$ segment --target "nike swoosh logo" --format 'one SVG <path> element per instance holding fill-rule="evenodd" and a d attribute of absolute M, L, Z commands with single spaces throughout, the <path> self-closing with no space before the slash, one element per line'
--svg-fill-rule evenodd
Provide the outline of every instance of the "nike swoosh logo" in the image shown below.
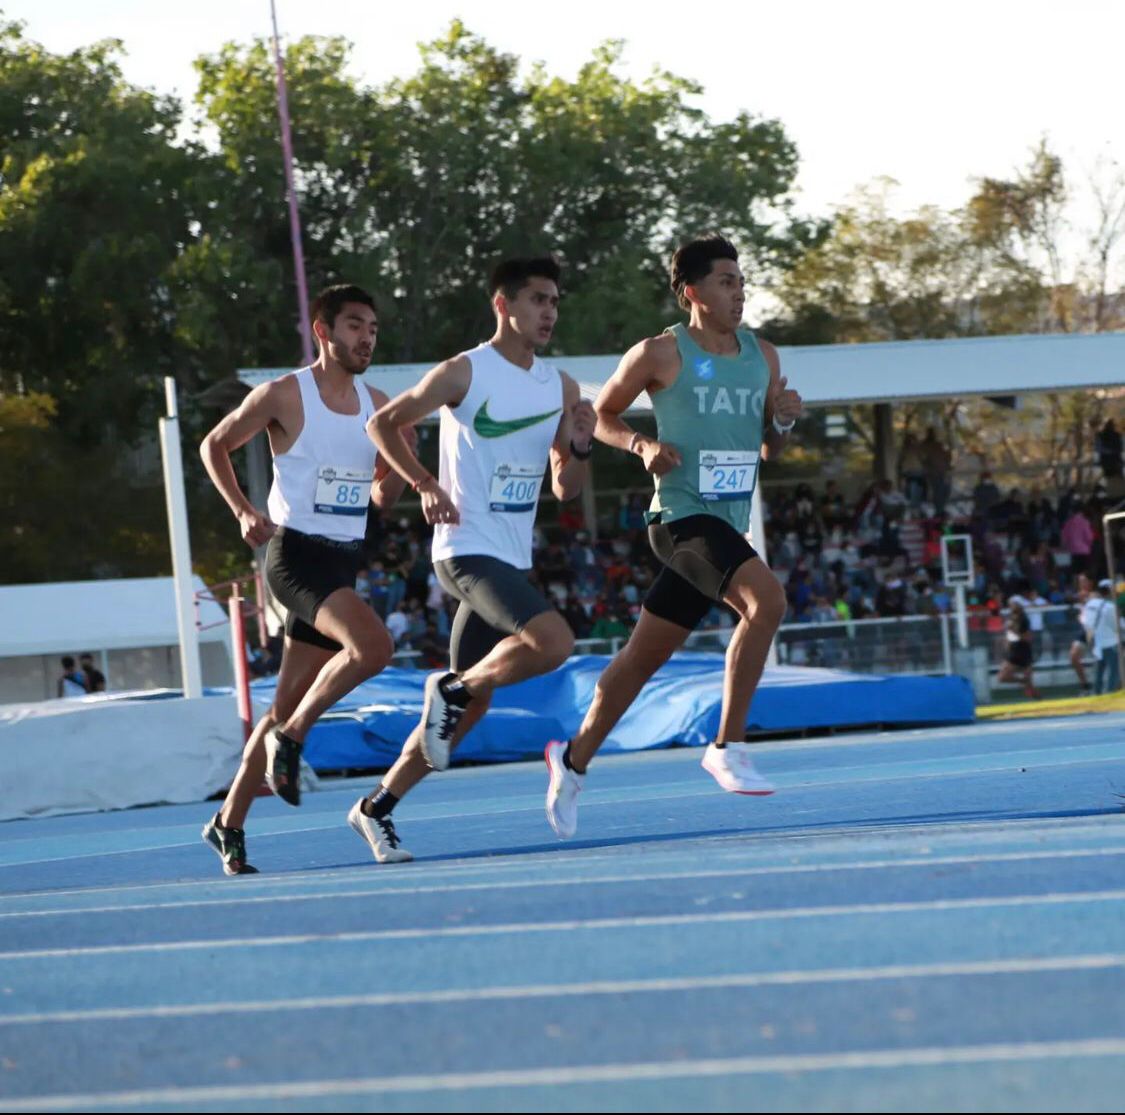
<path fill-rule="evenodd" d="M 486 438 L 500 438 L 520 431 L 535 425 L 561 413 L 561 407 L 536 415 L 502 421 L 493 419 L 487 412 L 489 400 L 486 399 L 474 416 L 473 425 L 474 431 L 480 436 Z"/>

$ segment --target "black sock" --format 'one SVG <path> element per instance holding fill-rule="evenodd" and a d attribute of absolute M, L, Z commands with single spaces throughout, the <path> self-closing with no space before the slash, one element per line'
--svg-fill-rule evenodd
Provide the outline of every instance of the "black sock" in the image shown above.
<path fill-rule="evenodd" d="M 472 695 L 458 676 L 454 673 L 448 673 L 438 683 L 443 695 L 448 702 L 462 709 L 466 708 L 472 699 Z"/>
<path fill-rule="evenodd" d="M 585 769 L 579 770 L 572 764 L 571 755 L 571 744 L 568 740 L 562 759 L 564 767 L 579 775 L 583 775 L 586 773 Z"/>
<path fill-rule="evenodd" d="M 725 749 L 726 745 L 726 741 L 715 741 L 714 746 L 718 749 Z"/>
<path fill-rule="evenodd" d="M 361 812 L 373 819 L 380 819 L 390 815 L 400 799 L 383 786 L 371 797 L 364 800 L 361 804 Z"/>

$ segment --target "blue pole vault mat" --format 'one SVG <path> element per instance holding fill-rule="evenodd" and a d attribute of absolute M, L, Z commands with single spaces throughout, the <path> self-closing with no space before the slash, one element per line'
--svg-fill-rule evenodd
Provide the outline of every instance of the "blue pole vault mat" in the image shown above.
<path fill-rule="evenodd" d="M 909 726 L 973 722 L 975 705 L 970 683 L 961 677 L 859 675 L 831 669 L 780 667 L 766 670 L 751 706 L 747 727 L 752 732 L 781 732 L 874 725 Z M 457 761 L 500 762 L 536 757 L 551 739 L 566 739 L 575 733 L 592 701 L 596 682 L 611 659 L 606 656 L 575 656 L 553 673 L 496 691 L 490 712 L 459 746 L 455 756 Z M 422 713 L 424 671 L 393 668 L 359 686 L 310 732 L 303 757 L 318 771 L 387 766 L 394 762 Z M 678 654 L 656 674 L 604 744 L 603 752 L 621 752 L 681 745 L 706 745 L 717 733 L 723 692 L 724 658 L 703 652 Z M 252 686 L 255 702 L 270 702 L 276 679 L 263 679 Z"/>

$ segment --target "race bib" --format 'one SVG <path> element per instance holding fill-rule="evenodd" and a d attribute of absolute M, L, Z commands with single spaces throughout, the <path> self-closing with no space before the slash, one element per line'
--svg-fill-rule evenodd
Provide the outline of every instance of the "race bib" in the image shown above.
<path fill-rule="evenodd" d="M 324 466 L 318 471 L 314 505 L 314 512 L 335 515 L 362 516 L 367 512 L 372 475 L 360 470 L 353 470 Z"/>
<path fill-rule="evenodd" d="M 490 511 L 513 513 L 532 511 L 536 507 L 544 472 L 543 466 L 520 465 L 501 463 L 492 475 L 490 487 Z"/>
<path fill-rule="evenodd" d="M 699 451 L 699 491 L 702 499 L 708 501 L 731 500 L 746 500 L 751 497 L 755 487 L 759 458 L 759 453 L 755 451 Z"/>

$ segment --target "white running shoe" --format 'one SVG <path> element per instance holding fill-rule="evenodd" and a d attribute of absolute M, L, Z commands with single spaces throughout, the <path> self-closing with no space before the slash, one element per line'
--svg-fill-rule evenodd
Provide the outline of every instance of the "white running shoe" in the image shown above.
<path fill-rule="evenodd" d="M 428 677 L 425 683 L 421 749 L 427 763 L 435 772 L 448 769 L 453 736 L 465 709 L 447 701 L 441 689 L 440 682 L 447 678 L 457 676 L 448 672 L 435 672 Z"/>
<path fill-rule="evenodd" d="M 724 790 L 734 793 L 761 796 L 772 794 L 776 788 L 758 773 L 750 756 L 750 743 L 728 742 L 721 750 L 712 743 L 707 746 L 701 764 L 715 779 Z"/>
<path fill-rule="evenodd" d="M 362 837 L 371 849 L 376 860 L 381 863 L 396 862 L 405 862 L 413 860 L 412 854 L 401 846 L 390 816 L 378 819 L 372 818 L 363 813 L 361 806 L 365 799 L 361 798 L 353 806 L 348 815 L 348 822 L 355 832 Z"/>
<path fill-rule="evenodd" d="M 558 837 L 566 840 L 576 834 L 578 795 L 583 787 L 584 777 L 564 765 L 563 756 L 567 746 L 565 742 L 551 741 L 546 747 L 544 755 L 549 771 L 550 778 L 546 801 L 546 812 L 548 821 Z"/>

